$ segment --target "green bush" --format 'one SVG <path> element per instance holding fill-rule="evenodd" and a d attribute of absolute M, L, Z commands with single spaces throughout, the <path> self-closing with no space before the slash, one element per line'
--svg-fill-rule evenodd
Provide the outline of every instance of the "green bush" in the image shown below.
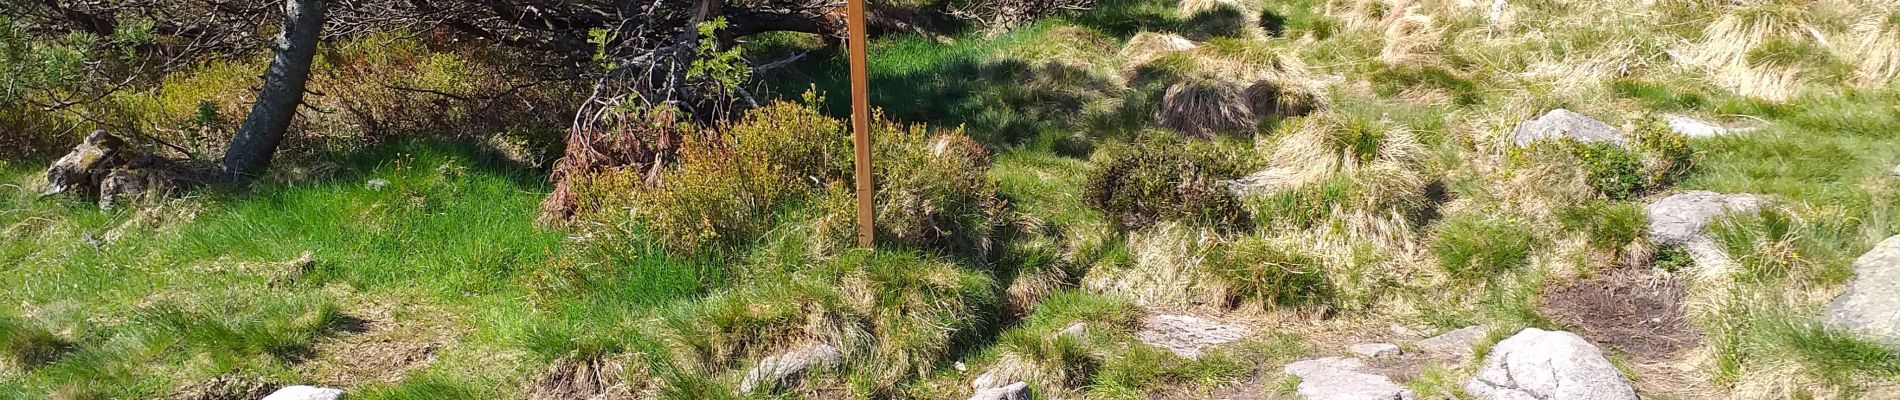
<path fill-rule="evenodd" d="M 1221 3 L 1211 8 L 1195 13 L 1183 22 L 1184 30 L 1184 36 L 1197 40 L 1206 40 L 1218 37 L 1239 37 L 1244 35 L 1247 23 L 1245 11 L 1238 7 L 1230 4 Z"/>
<path fill-rule="evenodd" d="M 1560 143 L 1585 171 L 1588 184 L 1602 194 L 1611 199 L 1620 200 L 1629 200 L 1641 196 L 1645 189 L 1644 166 L 1641 159 L 1633 152 L 1611 143 L 1601 142 L 1584 143 L 1568 139 Z"/>
<path fill-rule="evenodd" d="M 1528 264 L 1531 253 L 1538 244 L 1538 240 L 1526 224 L 1513 218 L 1475 215 L 1461 215 L 1450 218 L 1439 223 L 1431 240 L 1430 246 L 1444 271 L 1454 278 L 1460 280 L 1487 279 L 1492 276 L 1515 270 Z"/>
<path fill-rule="evenodd" d="M 1249 217 L 1236 197 L 1218 182 L 1240 176 L 1247 171 L 1237 155 L 1225 154 L 1210 143 L 1190 142 L 1181 138 L 1157 135 L 1126 145 L 1098 150 L 1084 188 L 1083 198 L 1088 205 L 1102 212 L 1123 228 L 1136 229 L 1147 227 L 1161 221 L 1179 221 L 1206 226 L 1233 228 L 1247 224 Z"/>
<path fill-rule="evenodd" d="M 1561 225 L 1567 230 L 1580 232 L 1592 248 L 1616 250 L 1640 237 L 1647 224 L 1647 217 L 1641 207 L 1630 203 L 1595 201 L 1583 204 L 1570 206 L 1558 210 L 1556 216 Z"/>
<path fill-rule="evenodd" d="M 642 226 L 671 251 L 686 252 L 736 248 L 754 241 L 786 222 L 780 217 L 802 209 L 819 208 L 818 223 L 827 225 L 823 232 L 841 237 L 832 243 L 847 243 L 854 232 L 850 207 L 834 207 L 849 196 L 853 178 L 850 136 L 843 121 L 820 114 L 813 106 L 820 101 L 813 99 L 801 104 L 781 101 L 751 111 L 721 132 L 688 136 L 681 146 L 677 164 L 663 172 L 655 184 L 611 189 L 633 194 L 628 206 Z M 921 126 L 904 126 L 878 116 L 873 123 L 878 237 L 906 245 L 980 255 L 987 252 L 990 238 L 1001 216 L 1001 202 L 996 199 L 994 185 L 986 176 L 988 161 L 983 147 L 957 131 L 931 132 Z"/>
<path fill-rule="evenodd" d="M 1665 122 L 1658 118 L 1650 118 L 1635 132 L 1634 146 L 1644 157 L 1644 184 L 1651 192 L 1673 184 L 1691 171 L 1694 165 L 1695 151 L 1689 144 L 1688 137 L 1670 129 Z"/>
<path fill-rule="evenodd" d="M 677 165 L 665 171 L 657 183 L 645 188 L 627 188 L 634 194 L 632 213 L 669 249 L 682 252 L 734 246 L 758 237 L 775 226 L 781 209 L 815 191 L 813 179 L 828 180 L 837 174 L 825 170 L 825 147 L 845 136 L 841 124 L 812 110 L 792 104 L 778 103 L 752 111 L 723 132 L 697 135 L 687 134 L 680 148 Z"/>
<path fill-rule="evenodd" d="M 1213 248 L 1202 264 L 1210 273 L 1229 284 L 1231 294 L 1241 301 L 1261 301 L 1270 306 L 1299 306 L 1325 302 L 1329 298 L 1332 290 L 1330 283 L 1324 274 L 1320 260 L 1296 246 L 1253 238 L 1248 238 Z"/>

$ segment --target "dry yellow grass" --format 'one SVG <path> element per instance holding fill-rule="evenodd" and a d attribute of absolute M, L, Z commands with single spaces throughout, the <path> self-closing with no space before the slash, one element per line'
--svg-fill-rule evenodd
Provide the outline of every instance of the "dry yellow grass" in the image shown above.
<path fill-rule="evenodd" d="M 1175 33 L 1141 32 L 1132 37 L 1121 49 L 1117 54 L 1124 71 L 1129 71 L 1172 53 L 1192 50 L 1200 45 Z"/>
<path fill-rule="evenodd" d="M 1856 82 L 1863 85 L 1884 85 L 1900 74 L 1900 5 L 1890 3 L 1871 5 L 1863 17 L 1854 22 L 1846 39 L 1849 50 L 1846 54 L 1856 65 Z"/>

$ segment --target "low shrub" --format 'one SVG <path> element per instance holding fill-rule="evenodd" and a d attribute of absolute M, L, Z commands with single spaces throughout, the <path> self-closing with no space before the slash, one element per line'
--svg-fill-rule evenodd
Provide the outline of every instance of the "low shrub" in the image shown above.
<path fill-rule="evenodd" d="M 1144 228 L 1165 220 L 1216 227 L 1233 228 L 1247 224 L 1249 218 L 1236 197 L 1218 181 L 1239 177 L 1248 170 L 1237 155 L 1225 154 L 1214 144 L 1151 135 L 1133 144 L 1098 150 L 1094 158 L 1095 168 L 1089 172 L 1083 194 L 1085 203 L 1109 216 L 1119 227 L 1131 229 Z"/>
<path fill-rule="evenodd" d="M 1635 133 L 1633 142 L 1635 147 L 1642 155 L 1644 165 L 1643 180 L 1645 186 L 1652 191 L 1672 185 L 1691 171 L 1694 166 L 1695 151 L 1689 144 L 1688 137 L 1674 131 L 1668 127 L 1667 123 L 1658 118 L 1645 119 Z"/>
<path fill-rule="evenodd" d="M 1475 215 L 1462 215 L 1449 218 L 1439 223 L 1430 242 L 1430 247 L 1444 271 L 1455 279 L 1465 281 L 1480 279 L 1488 279 L 1493 276 L 1516 270 L 1527 265 L 1531 254 L 1538 244 L 1538 240 L 1525 222 L 1506 217 Z"/>
<path fill-rule="evenodd" d="M 631 189 L 630 213 L 670 250 L 682 252 L 733 249 L 757 239 L 783 223 L 780 217 L 798 209 L 818 207 L 823 213 L 852 212 L 848 207 L 829 207 L 851 193 L 853 157 L 844 121 L 822 115 L 813 107 L 821 101 L 813 97 L 804 104 L 780 101 L 751 111 L 721 132 L 692 136 L 682 142 L 677 164 L 663 171 L 656 184 Z M 1002 203 L 996 199 L 994 184 L 987 179 L 987 154 L 982 146 L 956 130 L 930 133 L 925 127 L 900 125 L 877 115 L 873 123 L 873 174 L 876 178 L 876 214 L 880 238 L 910 246 L 979 255 L 988 253 L 990 237 L 1001 218 Z M 849 237 L 855 230 L 835 226 L 824 231 Z M 818 218 L 848 224 L 854 217 L 831 215 Z"/>
<path fill-rule="evenodd" d="M 1570 141 L 1566 143 L 1566 147 L 1585 171 L 1588 184 L 1599 192 L 1611 199 L 1620 200 L 1629 200 L 1640 196 L 1646 188 L 1642 162 L 1638 155 L 1614 144 L 1600 142 L 1586 143 Z"/>

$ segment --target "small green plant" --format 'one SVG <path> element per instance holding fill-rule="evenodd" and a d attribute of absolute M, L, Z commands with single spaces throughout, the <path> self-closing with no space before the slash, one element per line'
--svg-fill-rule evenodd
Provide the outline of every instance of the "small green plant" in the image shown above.
<path fill-rule="evenodd" d="M 1645 189 L 1646 180 L 1643 174 L 1643 162 L 1637 155 L 1615 144 L 1603 142 L 1581 142 L 1567 139 L 1560 145 L 1573 156 L 1586 173 L 1587 183 L 1606 197 L 1616 200 L 1629 200 L 1641 196 Z"/>
<path fill-rule="evenodd" d="M 1632 242 L 1641 235 L 1647 224 L 1647 216 L 1640 207 L 1630 203 L 1599 201 L 1593 201 L 1588 203 L 1561 208 L 1555 214 L 1564 229 L 1581 233 L 1592 248 L 1615 251 Z"/>
<path fill-rule="evenodd" d="M 1459 215 L 1440 222 L 1431 239 L 1430 247 L 1445 272 L 1454 278 L 1467 281 L 1485 279 L 1521 268 L 1528 265 L 1530 254 L 1537 247 L 1538 239 L 1524 222 L 1507 217 L 1476 215 Z"/>
<path fill-rule="evenodd" d="M 1653 265 L 1657 268 L 1671 272 L 1680 272 L 1694 265 L 1694 262 L 1687 250 L 1679 246 L 1671 246 L 1657 250 L 1654 256 Z"/>
<path fill-rule="evenodd" d="M 737 46 L 723 50 L 719 49 L 718 31 L 728 28 L 725 17 L 716 17 L 712 21 L 702 22 L 695 27 L 701 38 L 696 48 L 697 56 L 692 62 L 687 71 L 687 78 L 692 79 L 704 79 L 716 84 L 716 90 L 721 93 L 728 93 L 744 84 L 750 77 L 751 68 L 743 59 L 743 47 Z"/>

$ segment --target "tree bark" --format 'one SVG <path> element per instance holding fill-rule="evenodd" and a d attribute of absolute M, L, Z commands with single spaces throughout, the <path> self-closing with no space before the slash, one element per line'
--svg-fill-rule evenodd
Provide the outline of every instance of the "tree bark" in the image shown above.
<path fill-rule="evenodd" d="M 275 54 L 264 77 L 264 84 L 250 112 L 229 145 L 222 159 L 222 168 L 227 178 L 236 181 L 248 180 L 266 169 L 302 101 L 307 80 L 317 47 L 325 16 L 325 0 L 284 0 L 285 16 L 281 32 L 275 43 Z"/>

